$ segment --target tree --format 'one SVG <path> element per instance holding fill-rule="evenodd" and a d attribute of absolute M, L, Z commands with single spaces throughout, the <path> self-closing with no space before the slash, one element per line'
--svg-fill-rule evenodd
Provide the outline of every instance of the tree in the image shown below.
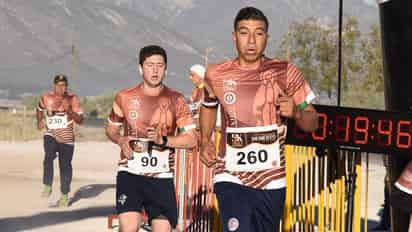
<path fill-rule="evenodd" d="M 298 65 L 306 78 L 316 90 L 318 94 L 322 96 L 320 103 L 336 103 L 338 74 L 337 54 L 338 50 L 338 33 L 337 26 L 322 23 L 319 19 L 310 18 L 300 23 L 293 23 L 288 32 L 284 35 L 277 55 L 284 54 L 283 57 Z M 353 17 L 347 17 L 343 25 L 342 42 L 342 99 L 343 105 L 350 106 L 379 108 L 378 98 L 383 91 L 382 57 L 381 59 L 380 48 L 379 32 L 377 27 L 373 27 L 366 38 L 362 37 L 357 20 Z M 372 95 L 376 96 L 376 98 L 368 98 Z"/>
<path fill-rule="evenodd" d="M 107 118 L 112 108 L 112 104 L 114 100 L 114 92 L 110 92 L 100 96 L 96 96 L 86 97 L 82 98 L 82 104 L 83 108 L 87 115 L 87 116 L 101 118 Z"/>

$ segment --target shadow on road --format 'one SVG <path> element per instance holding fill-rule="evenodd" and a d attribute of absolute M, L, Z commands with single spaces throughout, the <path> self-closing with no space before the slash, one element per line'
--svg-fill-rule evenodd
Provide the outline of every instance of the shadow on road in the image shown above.
<path fill-rule="evenodd" d="M 0 219 L 0 227 L 2 232 L 22 231 L 27 230 L 44 227 L 57 224 L 64 223 L 92 218 L 97 217 L 104 217 L 115 212 L 113 204 L 107 206 L 93 207 L 82 209 L 66 211 L 52 212 L 46 212 L 33 215 L 29 216 L 17 217 L 13 217 Z M 96 225 L 96 229 L 101 228 L 106 225 Z M 67 231 L 70 231 L 69 227 Z"/>
<path fill-rule="evenodd" d="M 87 185 L 79 188 L 74 194 L 72 198 L 70 200 L 69 205 L 71 205 L 82 199 L 93 198 L 97 196 L 106 190 L 110 188 L 115 188 L 115 184 L 90 184 L 92 185 Z"/>

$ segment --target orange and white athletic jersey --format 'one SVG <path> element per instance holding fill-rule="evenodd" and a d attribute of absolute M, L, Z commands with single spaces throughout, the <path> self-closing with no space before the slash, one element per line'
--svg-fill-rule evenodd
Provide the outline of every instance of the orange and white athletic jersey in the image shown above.
<path fill-rule="evenodd" d="M 210 85 L 217 97 L 217 100 L 205 97 L 203 105 L 211 107 L 220 103 L 221 109 L 221 121 L 222 135 L 219 148 L 218 161 L 215 172 L 215 182 L 232 182 L 259 189 L 277 189 L 285 186 L 285 167 L 284 146 L 287 128 L 279 113 L 279 96 L 284 95 L 291 96 L 298 107 L 305 108 L 315 97 L 310 87 L 299 70 L 293 65 L 285 61 L 263 57 L 261 66 L 256 69 L 250 70 L 240 67 L 235 59 L 220 64 L 210 65 L 207 70 L 205 80 Z"/>
<path fill-rule="evenodd" d="M 40 112 L 45 112 L 46 130 L 45 135 L 49 135 L 53 137 L 60 143 L 73 144 L 75 139 L 74 135 L 73 124 L 73 119 L 68 115 L 63 106 L 65 104 L 69 104 L 71 107 L 73 112 L 80 114 L 84 113 L 83 112 L 79 99 L 77 95 L 71 93 L 67 93 L 62 96 L 57 95 L 53 92 L 49 92 L 42 95 L 37 107 Z"/>
<path fill-rule="evenodd" d="M 203 89 L 195 88 L 194 90 L 193 88 L 192 94 L 190 98 L 189 105 L 189 107 L 195 120 L 196 120 L 196 124 L 198 124 L 198 120 L 200 111 L 200 106 L 203 100 L 203 96 L 204 94 Z"/>
<path fill-rule="evenodd" d="M 143 93 L 143 83 L 136 86 L 121 91 L 116 95 L 111 114 L 108 119 L 108 123 L 124 127 L 124 135 L 137 138 L 147 138 L 147 133 L 146 129 L 149 127 L 160 128 L 163 136 L 176 134 L 178 129 L 186 131 L 196 128 L 190 111 L 187 105 L 183 95 L 165 86 L 163 88 L 158 96 L 148 96 Z M 173 176 L 174 166 L 175 162 L 173 149 L 170 149 L 168 154 L 169 162 L 169 171 L 160 173 L 136 173 L 131 168 L 120 166 L 118 170 L 124 170 L 135 174 L 163 178 L 169 178 Z M 121 159 L 125 158 L 121 152 Z"/>

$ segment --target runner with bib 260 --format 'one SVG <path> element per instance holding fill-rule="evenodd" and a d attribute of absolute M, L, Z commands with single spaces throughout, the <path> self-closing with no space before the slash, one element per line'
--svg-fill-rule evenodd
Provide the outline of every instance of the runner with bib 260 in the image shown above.
<path fill-rule="evenodd" d="M 205 99 L 201 108 L 200 117 L 201 145 L 201 159 L 206 165 L 215 167 L 214 188 L 217 198 L 224 231 L 248 232 L 252 231 L 257 232 L 278 231 L 283 210 L 285 195 L 285 168 L 284 145 L 286 134 L 286 119 L 294 119 L 301 128 L 306 131 L 313 131 L 317 126 L 318 121 L 316 112 L 311 103 L 315 96 L 302 74 L 296 67 L 286 61 L 268 58 L 263 54 L 268 38 L 268 21 L 265 15 L 258 9 L 251 7 L 246 7 L 239 11 L 234 22 L 234 30 L 232 37 L 237 49 L 238 57 L 223 63 L 210 65 L 207 69 L 205 77 L 206 84 L 211 87 L 211 91 L 205 91 Z M 217 108 L 219 104 L 221 109 L 222 138 L 220 142 L 218 155 L 215 154 L 215 147 L 211 139 L 211 135 L 215 127 Z"/>

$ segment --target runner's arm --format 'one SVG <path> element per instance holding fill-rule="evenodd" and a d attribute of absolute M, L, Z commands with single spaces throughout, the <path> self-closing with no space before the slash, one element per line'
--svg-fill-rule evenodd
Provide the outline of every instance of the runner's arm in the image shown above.
<path fill-rule="evenodd" d="M 37 128 L 40 130 L 44 128 L 43 119 L 43 112 L 38 109 L 36 109 L 36 114 L 37 124 Z"/>
<path fill-rule="evenodd" d="M 107 122 L 105 129 L 106 135 L 113 143 L 118 144 L 119 144 L 119 140 L 121 136 L 120 132 L 121 130 L 121 126 L 113 124 L 109 122 L 108 124 Z"/>
<path fill-rule="evenodd" d="M 216 150 L 214 141 L 212 139 L 213 132 L 215 131 L 217 117 L 218 107 L 219 103 L 216 95 L 212 87 L 212 82 L 210 78 L 213 68 L 209 66 L 206 72 L 205 76 L 204 97 L 202 105 L 200 109 L 199 117 L 200 131 L 200 153 L 199 155 L 201 160 L 206 166 L 211 167 L 216 163 Z"/>
<path fill-rule="evenodd" d="M 191 148 L 195 147 L 197 142 L 196 140 L 195 129 L 190 129 L 190 130 L 180 133 L 176 136 L 167 136 L 167 141 L 166 145 L 167 147 L 180 148 L 184 149 L 187 148 Z"/>
<path fill-rule="evenodd" d="M 208 143 L 211 139 L 213 131 L 214 132 L 216 125 L 217 111 L 217 107 L 209 108 L 211 107 L 206 107 L 202 104 L 200 111 L 200 116 L 199 120 L 200 124 L 200 132 L 201 138 L 200 140 L 201 144 L 206 143 Z"/>
<path fill-rule="evenodd" d="M 78 113 L 71 111 L 68 112 L 68 113 L 71 118 L 73 118 L 73 119 L 76 123 L 80 125 L 81 124 L 83 123 L 84 118 L 82 113 Z"/>
<path fill-rule="evenodd" d="M 131 147 L 130 146 L 129 142 L 133 139 L 127 136 L 123 136 L 120 134 L 121 128 L 121 126 L 116 124 L 109 121 L 106 126 L 105 129 L 106 135 L 113 143 L 118 144 L 121 149 L 123 154 L 128 158 L 132 155 L 133 152 Z"/>
<path fill-rule="evenodd" d="M 281 109 L 282 107 L 282 99 L 284 96 L 288 96 L 292 98 L 293 103 L 291 108 L 289 108 L 287 115 L 295 120 L 298 126 L 304 131 L 309 132 L 316 130 L 318 126 L 318 115 L 315 108 L 311 103 L 316 97 L 311 88 L 304 78 L 303 73 L 294 65 L 288 62 L 287 71 L 287 81 L 286 93 L 281 93 Z"/>
<path fill-rule="evenodd" d="M 36 112 L 37 126 L 38 130 L 42 130 L 44 128 L 43 117 L 44 106 L 42 105 L 45 105 L 41 102 L 43 102 L 43 97 L 41 97 L 36 108 Z"/>
<path fill-rule="evenodd" d="M 214 142 L 211 138 L 216 126 L 216 121 L 217 107 L 209 108 L 211 107 L 205 107 L 203 104 L 200 110 L 200 139 L 200 159 L 206 166 L 211 167 L 216 163 L 216 151 Z"/>
<path fill-rule="evenodd" d="M 120 107 L 119 106 L 118 102 L 120 102 L 120 96 L 118 93 L 115 98 L 115 102 L 113 103 L 113 107 L 111 112 L 107 120 L 107 123 L 105 129 L 106 135 L 113 143 L 118 144 L 122 151 L 122 154 L 126 156 L 126 158 L 127 158 L 131 157 L 133 152 L 131 147 L 129 143 L 132 138 L 126 135 L 127 136 L 122 136 L 121 131 L 121 130 L 124 125 L 124 116 L 122 111 Z"/>
<path fill-rule="evenodd" d="M 199 115 L 200 133 L 200 143 L 205 145 L 211 142 L 211 138 L 216 126 L 218 104 L 218 100 L 216 95 L 210 85 L 208 84 L 209 70 L 207 70 L 206 73 L 204 85 L 204 97 L 203 102 L 201 106 Z"/>
<path fill-rule="evenodd" d="M 67 111 L 68 115 L 78 124 L 82 124 L 84 119 L 83 115 L 83 111 L 81 106 L 80 103 L 80 99 L 75 95 L 72 100 L 71 104 L 69 104 Z"/>

